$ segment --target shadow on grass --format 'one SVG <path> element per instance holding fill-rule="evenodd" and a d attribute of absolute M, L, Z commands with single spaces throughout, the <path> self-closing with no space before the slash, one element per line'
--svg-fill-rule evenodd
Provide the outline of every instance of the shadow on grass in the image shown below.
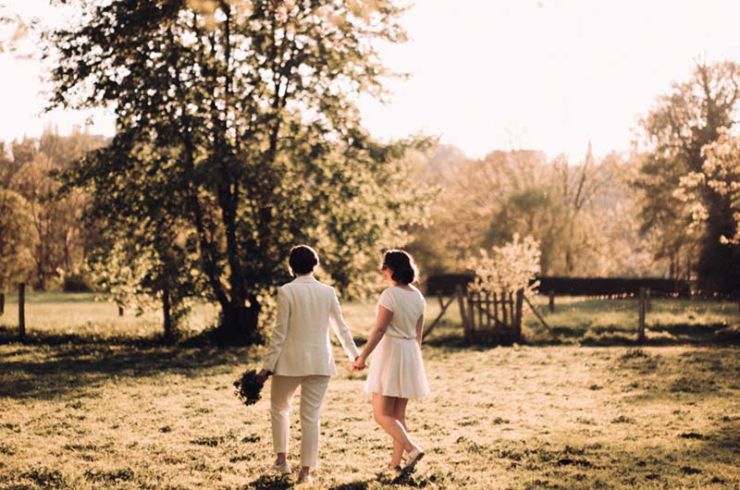
<path fill-rule="evenodd" d="M 709 397 L 728 397 L 737 387 L 737 379 L 740 379 L 740 358 L 734 349 L 713 349 L 689 350 L 676 355 L 664 355 L 657 351 L 647 351 L 641 348 L 633 348 L 628 350 L 611 361 L 610 371 L 615 372 L 624 371 L 623 379 L 633 381 L 621 385 L 617 388 L 633 402 L 664 400 L 668 403 L 674 403 L 678 400 L 684 401 L 697 397 L 705 400 Z M 724 421 L 731 422 L 737 420 L 728 415 Z M 740 425 L 735 428 L 736 434 L 740 433 Z M 703 436 L 694 438 L 704 440 Z M 691 439 L 690 435 L 684 438 Z"/>
<path fill-rule="evenodd" d="M 674 325 L 649 327 L 645 340 L 638 341 L 636 332 L 628 331 L 618 327 L 599 327 L 579 332 L 573 329 L 559 327 L 548 334 L 543 333 L 523 338 L 520 344 L 535 347 L 557 346 L 566 344 L 587 346 L 604 347 L 618 346 L 633 347 L 643 346 L 648 347 L 686 345 L 717 346 L 729 346 L 740 345 L 740 326 L 728 327 L 722 324 L 714 325 Z M 481 351 L 500 346 L 511 346 L 513 343 L 478 342 L 472 343 L 467 342 L 461 333 L 447 332 L 435 335 L 424 341 L 425 345 L 439 349 L 443 352 L 468 351 Z"/>
<path fill-rule="evenodd" d="M 740 345 L 740 325 L 729 326 L 719 323 L 715 324 L 697 325 L 689 324 L 651 325 L 647 328 L 646 337 L 643 341 L 638 341 L 636 332 L 630 332 L 616 326 L 597 327 L 589 329 L 579 340 L 580 344 L 586 346 L 659 346 L 682 345 Z"/>
<path fill-rule="evenodd" d="M 0 344 L 8 346 L 0 356 L 0 397 L 48 399 L 67 395 L 71 392 L 101 385 L 112 377 L 123 377 L 136 378 L 153 376 L 164 373 L 177 373 L 189 377 L 198 377 L 203 370 L 225 364 L 237 365 L 244 362 L 244 348 L 224 348 L 205 342 L 187 342 L 175 345 L 166 345 L 158 337 L 146 338 L 114 337 L 97 338 L 88 336 L 33 334 L 21 343 L 8 338 L 9 330 L 0 328 Z"/>
<path fill-rule="evenodd" d="M 366 481 L 359 480 L 352 482 L 344 483 L 333 486 L 328 489 L 330 490 L 365 490 L 369 488 L 369 483 Z"/>
<path fill-rule="evenodd" d="M 263 475 L 248 484 L 245 488 L 257 490 L 282 490 L 290 488 L 293 488 L 293 483 L 285 476 L 267 475 Z"/>
<path fill-rule="evenodd" d="M 528 468 L 526 477 L 531 483 L 520 488 L 735 488 L 738 481 L 734 471 L 738 449 L 737 437 L 731 435 L 730 424 L 723 424 L 717 431 L 704 434 L 694 433 L 677 433 L 673 442 L 669 439 L 649 448 L 634 447 L 627 449 L 623 446 L 599 443 L 565 445 L 534 441 L 494 441 L 488 448 L 498 460 L 508 461 L 511 468 L 521 467 Z"/>

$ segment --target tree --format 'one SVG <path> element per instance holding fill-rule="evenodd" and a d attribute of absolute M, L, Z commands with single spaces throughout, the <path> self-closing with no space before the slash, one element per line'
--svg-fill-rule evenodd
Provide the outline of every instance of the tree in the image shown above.
<path fill-rule="evenodd" d="M 492 247 L 490 253 L 485 249 L 480 249 L 480 255 L 471 259 L 468 264 L 469 268 L 475 271 L 476 278 L 471 287 L 475 290 L 492 293 L 509 292 L 514 292 L 519 290 L 530 291 L 536 288 L 535 278 L 540 271 L 540 247 L 536 240 L 530 235 L 521 240 L 519 234 L 514 234 L 511 241 L 500 246 Z"/>
<path fill-rule="evenodd" d="M 718 140 L 705 146 L 702 150 L 704 161 L 701 172 L 691 172 L 680 179 L 680 187 L 673 193 L 684 205 L 693 226 L 705 227 L 710 217 L 708 210 L 702 198 L 708 188 L 717 193 L 727 204 L 727 218 L 733 222 L 727 229 L 728 233 L 720 236 L 719 243 L 726 248 L 732 258 L 730 266 L 737 268 L 729 273 L 734 277 L 740 279 L 740 217 L 740 137 L 731 135 L 725 128 L 720 128 Z M 736 294 L 740 291 L 740 281 L 735 281 L 728 292 Z"/>
<path fill-rule="evenodd" d="M 33 257 L 33 249 L 36 245 L 37 237 L 31 222 L 28 204 L 23 197 L 12 191 L 5 189 L 0 189 L 0 294 L 18 283 L 25 282 L 30 278 L 34 268 Z"/>
<path fill-rule="evenodd" d="M 76 131 L 68 136 L 59 136 L 54 130 L 47 128 L 39 140 L 25 139 L 13 144 L 13 161 L 8 167 L 11 171 L 8 175 L 8 187 L 22 195 L 29 204 L 31 221 L 39 238 L 33 255 L 35 263 L 33 282 L 36 289 L 45 290 L 68 274 L 78 273 L 85 259 L 85 233 L 79 221 L 87 202 L 86 196 L 78 190 L 61 195 L 57 194 L 60 184 L 53 174 L 68 167 L 87 150 L 100 146 L 103 142 L 103 138 Z"/>
<path fill-rule="evenodd" d="M 735 232 L 720 237 L 720 242 L 727 245 L 735 246 L 740 245 L 740 138 L 736 135 L 730 135 L 726 128 L 721 128 L 718 140 L 704 147 L 701 152 L 705 158 L 703 166 L 703 173 L 697 176 L 704 180 L 705 184 L 716 192 L 728 202 L 734 224 L 733 225 Z M 738 249 L 735 249 L 734 254 L 738 254 Z"/>
<path fill-rule="evenodd" d="M 692 79 L 674 85 L 670 94 L 658 98 L 656 105 L 641 123 L 651 148 L 643 165 L 640 179 L 636 184 L 643 193 L 642 217 L 644 231 L 657 229 L 663 238 L 660 253 L 679 254 L 683 249 L 697 247 L 698 259 L 695 267 L 701 289 L 729 293 L 740 281 L 738 259 L 721 241 L 721 236 L 730 236 L 735 232 L 730 201 L 709 185 L 702 186 L 700 194 L 702 203 L 707 213 L 705 224 L 696 237 L 684 232 L 690 223 L 687 212 L 673 195 L 683 177 L 691 172 L 704 173 L 703 147 L 717 140 L 720 128 L 730 128 L 738 119 L 740 88 L 740 65 L 732 62 L 723 62 L 715 64 L 700 63 L 695 67 Z"/>
<path fill-rule="evenodd" d="M 9 53 L 18 59 L 23 59 L 29 57 L 28 53 L 21 50 L 20 45 L 24 39 L 28 36 L 29 27 L 27 22 L 9 8 L 4 3 L 0 3 L 0 53 Z"/>
<path fill-rule="evenodd" d="M 631 175 L 633 164 L 616 154 L 610 154 L 599 160 L 594 159 L 589 150 L 582 162 L 569 162 L 563 155 L 548 161 L 541 152 L 519 150 L 510 152 L 496 151 L 479 160 L 455 161 L 453 172 L 435 171 L 436 165 L 429 163 L 427 169 L 442 175 L 435 181 L 442 189 L 439 199 L 434 205 L 429 229 L 422 231 L 415 243 L 423 242 L 424 237 L 434 237 L 432 245 L 418 245 L 429 263 L 443 265 L 439 269 L 461 270 L 478 249 L 504 245 L 516 235 L 531 236 L 539 243 L 541 272 L 546 275 L 639 275 L 654 271 L 651 262 L 645 259 L 644 245 L 635 228 L 632 210 L 635 192 L 628 184 L 627 177 Z M 458 263 L 443 262 L 439 259 L 444 253 L 455 258 Z"/>
<path fill-rule="evenodd" d="M 404 243 L 406 225 L 422 219 L 420 193 L 398 178 L 403 175 L 399 160 L 412 141 L 379 145 L 362 129 L 354 101 L 358 92 L 381 93 L 384 73 L 372 44 L 376 40 L 399 42 L 405 37 L 396 20 L 402 9 L 390 1 L 250 1 L 118 0 L 92 3 L 80 25 L 53 33 L 52 41 L 59 54 L 59 64 L 54 71 L 54 105 L 76 107 L 111 105 L 117 114 L 117 134 L 107 149 L 92 153 L 66 175 L 68 185 L 90 189 L 97 214 L 117 215 L 118 225 L 151 230 L 160 217 L 170 223 L 177 221 L 195 248 L 195 262 L 184 260 L 179 275 L 195 269 L 203 276 L 201 293 L 221 306 L 220 338 L 230 342 L 251 343 L 261 341 L 259 318 L 271 288 L 285 277 L 285 261 L 290 245 L 303 241 L 318 245 L 337 285 L 346 289 L 359 272 L 367 270 L 381 247 Z M 129 234 L 134 239 L 147 234 Z"/>

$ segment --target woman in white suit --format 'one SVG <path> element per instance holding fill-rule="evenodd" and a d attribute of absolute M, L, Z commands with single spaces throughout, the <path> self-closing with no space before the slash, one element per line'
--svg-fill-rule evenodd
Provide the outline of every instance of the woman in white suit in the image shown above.
<path fill-rule="evenodd" d="M 300 482 L 310 481 L 310 470 L 317 466 L 320 428 L 319 418 L 321 406 L 330 378 L 337 374 L 328 332 L 330 323 L 351 362 L 357 358 L 358 352 L 350 331 L 343 318 L 337 296 L 333 288 L 320 282 L 313 277 L 313 271 L 319 262 L 317 253 L 309 246 L 301 245 L 293 248 L 290 253 L 289 264 L 295 279 L 279 288 L 277 298 L 277 319 L 260 376 L 264 379 L 273 374 L 271 389 L 271 416 L 273 441 L 276 457 L 273 468 L 284 474 L 292 472 L 286 458 L 288 450 L 291 400 L 297 388 L 301 386 L 300 416 L 302 433 Z"/>

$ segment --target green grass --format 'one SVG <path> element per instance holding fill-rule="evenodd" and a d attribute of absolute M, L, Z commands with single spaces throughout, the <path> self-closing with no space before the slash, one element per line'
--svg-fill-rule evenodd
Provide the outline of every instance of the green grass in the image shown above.
<path fill-rule="evenodd" d="M 430 337 L 423 350 L 432 389 L 430 398 L 410 403 L 408 424 L 429 453 L 415 472 L 399 479 L 377 471 L 389 460 L 389 439 L 373 424 L 369 400 L 362 390 L 364 375 L 351 372 L 343 353 L 335 346 L 340 374 L 332 381 L 323 412 L 321 460 L 316 488 L 351 489 L 412 488 L 518 489 L 665 488 L 738 488 L 737 458 L 740 451 L 740 351 L 735 347 L 682 345 L 662 347 L 581 347 L 577 345 L 493 347 L 463 345 L 453 309 L 448 319 Z M 251 408 L 239 404 L 230 384 L 246 366 L 258 364 L 265 347 L 221 349 L 209 346 L 163 346 L 154 339 L 161 329 L 157 312 L 138 317 L 128 314 L 120 319 L 113 304 L 48 295 L 29 300 L 29 329 L 37 341 L 25 344 L 12 341 L 12 330 L 3 327 L 0 337 L 0 489 L 41 488 L 224 488 L 291 488 L 293 479 L 279 479 L 266 470 L 272 457 L 267 396 Z M 577 317 L 586 323 L 585 333 L 601 325 L 616 325 L 635 316 L 628 300 L 603 303 L 563 300 L 547 318 L 557 325 Z M 658 302 L 650 313 L 667 325 L 680 325 L 692 314 L 694 322 L 732 322 L 734 312 L 725 304 Z M 373 305 L 347 304 L 344 313 L 358 338 L 365 337 L 373 322 Z M 215 308 L 204 306 L 195 315 L 189 331 L 194 333 L 215 318 Z M 299 429 L 295 427 L 290 458 L 297 462 Z M 1 323 L 13 326 L 12 302 Z M 69 333 L 69 342 L 48 342 L 55 335 Z M 433 317 L 438 306 L 431 300 L 428 314 Z M 122 343 L 121 338 L 148 340 Z"/>
<path fill-rule="evenodd" d="M 534 296 L 533 302 L 551 328 L 545 329 L 525 304 L 523 328 L 526 341 L 533 343 L 605 343 L 636 338 L 638 318 L 636 299 L 603 300 L 599 299 L 557 297 L 555 312 L 549 312 L 546 297 Z M 27 328 L 30 333 L 93 336 L 153 336 L 160 333 L 162 320 L 160 311 L 148 311 L 138 317 L 133 310 L 127 310 L 122 318 L 118 316 L 116 304 L 95 300 L 95 295 L 88 293 L 33 293 L 28 295 L 26 316 Z M 736 302 L 697 300 L 653 299 L 647 318 L 647 338 L 662 343 L 710 340 L 720 333 L 740 325 L 740 311 Z M 374 305 L 347 302 L 343 307 L 345 317 L 361 338 L 374 324 Z M 216 322 L 218 311 L 214 305 L 201 304 L 194 307 L 185 327 L 185 335 L 195 334 Z M 432 337 L 459 337 L 461 333 L 459 307 L 455 302 L 449 308 L 440 326 L 433 331 Z M 17 305 L 15 296 L 9 296 L 6 301 L 6 314 L 0 317 L 0 326 L 13 329 L 17 324 Z M 430 323 L 441 309 L 436 298 L 428 298 L 427 318 Z"/>
<path fill-rule="evenodd" d="M 736 467 L 740 436 L 739 403 L 740 357 L 737 350 L 676 347 L 642 349 L 577 347 L 449 348 L 426 346 L 424 352 L 433 394 L 409 406 L 409 426 L 429 453 L 414 473 L 399 479 L 377 473 L 389 457 L 389 440 L 372 422 L 369 399 L 362 391 L 363 376 L 350 372 L 339 351 L 340 374 L 332 381 L 323 412 L 321 460 L 316 488 L 353 489 L 410 488 L 528 489 L 653 488 L 733 488 L 740 484 Z M 232 394 L 231 383 L 246 365 L 258 362 L 265 348 L 255 350 L 118 345 L 36 345 L 8 344 L 0 346 L 0 488 L 290 488 L 293 479 L 279 480 L 266 470 L 272 458 L 267 397 L 253 406 L 244 408 Z M 299 429 L 294 429 L 290 459 L 297 462 Z"/>
<path fill-rule="evenodd" d="M 545 297 L 535 297 L 534 305 L 542 315 L 550 328 L 546 329 L 525 305 L 525 333 L 532 341 L 585 342 L 594 343 L 635 339 L 638 323 L 638 301 L 634 299 L 618 299 L 614 300 L 560 297 L 556 298 L 555 312 L 550 312 Z M 740 313 L 737 302 L 723 301 L 672 299 L 655 299 L 651 300 L 651 308 L 646 317 L 646 335 L 649 341 L 658 343 L 685 342 L 711 340 L 721 333 L 735 332 L 735 328 L 740 322 Z"/>
<path fill-rule="evenodd" d="M 137 337 L 146 338 L 161 334 L 162 328 L 162 314 L 160 310 L 151 310 L 139 315 L 132 309 L 125 310 L 122 317 L 118 315 L 118 306 L 111 302 L 96 299 L 96 295 L 89 293 L 32 293 L 27 296 L 26 313 L 26 331 L 31 335 L 77 336 L 102 338 L 121 337 Z M 215 322 L 218 312 L 214 305 L 200 304 L 195 306 L 188 320 L 185 335 L 197 333 Z M 13 295 L 6 298 L 5 314 L 0 317 L 0 326 L 14 330 L 18 324 L 17 296 Z"/>

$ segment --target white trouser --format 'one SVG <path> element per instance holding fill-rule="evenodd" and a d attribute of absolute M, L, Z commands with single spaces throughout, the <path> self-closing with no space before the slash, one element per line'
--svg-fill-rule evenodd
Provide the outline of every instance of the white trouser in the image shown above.
<path fill-rule="evenodd" d="M 331 377 L 318 375 L 306 376 L 286 376 L 274 375 L 271 384 L 271 415 L 273 442 L 275 453 L 288 453 L 290 426 L 290 410 L 292 403 L 292 398 L 298 386 L 301 385 L 300 409 L 301 431 L 301 466 L 317 467 L 320 429 L 320 409 Z"/>

